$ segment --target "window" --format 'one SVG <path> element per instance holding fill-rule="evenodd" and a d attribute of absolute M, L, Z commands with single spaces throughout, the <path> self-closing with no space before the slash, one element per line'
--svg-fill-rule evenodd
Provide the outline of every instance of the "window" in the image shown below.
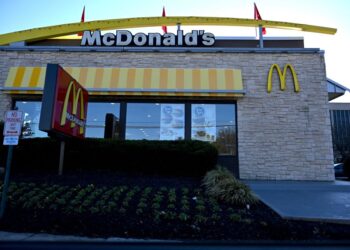
<path fill-rule="evenodd" d="M 124 138 L 134 140 L 140 139 L 155 140 L 180 140 L 184 139 L 184 104 L 156 103 L 127 103 L 126 134 Z"/>
<path fill-rule="evenodd" d="M 23 119 L 22 138 L 46 137 L 47 137 L 47 133 L 39 130 L 39 126 L 41 107 L 41 102 L 29 101 L 17 101 L 16 103 L 16 107 L 17 107 L 19 111 L 23 111 L 24 115 Z"/>
<path fill-rule="evenodd" d="M 130 140 L 181 140 L 185 139 L 185 103 L 127 103 L 126 110 L 126 116 L 121 120 L 126 121 L 125 134 L 125 139 Z M 187 121 L 187 125 L 191 132 L 191 139 L 206 141 L 211 143 L 217 147 L 220 155 L 225 155 L 236 156 L 236 135 L 235 104 L 202 104 L 192 103 L 190 110 L 191 120 Z M 88 108 L 86 128 L 86 137 L 104 138 L 106 114 L 110 114 L 114 115 L 112 123 L 116 126 L 119 134 L 120 126 L 124 124 L 119 124 L 120 118 L 120 103 L 88 103 Z M 46 137 L 47 133 L 39 130 L 39 125 L 41 106 L 41 102 L 29 101 L 17 101 L 16 105 L 18 109 L 24 112 L 24 120 L 22 134 L 22 138 Z M 121 137 L 124 138 L 124 133 Z"/>
<path fill-rule="evenodd" d="M 220 155 L 236 155 L 236 132 L 235 109 L 235 104 L 192 104 L 191 111 L 191 115 L 192 119 L 191 124 L 191 138 L 197 140 L 207 141 L 212 143 L 216 146 L 219 151 Z"/>
<path fill-rule="evenodd" d="M 119 120 L 119 116 L 120 104 L 118 103 L 88 103 L 87 121 L 86 126 L 86 137 L 91 137 L 102 138 L 104 137 L 105 121 L 106 114 L 109 113 L 115 115 L 116 119 Z"/>

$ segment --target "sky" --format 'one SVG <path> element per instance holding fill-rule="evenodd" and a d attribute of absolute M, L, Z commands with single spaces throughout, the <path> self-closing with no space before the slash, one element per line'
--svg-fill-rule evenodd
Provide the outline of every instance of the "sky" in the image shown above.
<path fill-rule="evenodd" d="M 299 23 L 336 28 L 339 29 L 335 35 L 330 35 L 268 28 L 266 37 L 286 36 L 291 37 L 304 37 L 305 48 L 319 48 L 325 51 L 327 77 L 345 86 L 350 88 L 350 80 L 347 73 L 349 66 L 350 51 L 349 47 L 350 41 L 350 0 L 344 0 L 214 0 L 123 0 L 60 0 L 56 1 L 40 0 L 0 0 L 0 34 L 34 28 L 67 23 L 80 22 L 83 7 L 86 7 L 85 21 L 138 17 L 161 16 L 163 6 L 165 6 L 167 16 L 206 16 L 240 18 L 253 18 L 254 10 L 253 6 L 255 2 L 263 19 L 267 20 Z M 246 36 L 255 37 L 255 28 L 250 28 L 209 26 L 205 27 L 198 27 L 183 26 L 182 29 L 187 32 L 193 29 L 203 29 L 207 32 L 211 32 L 216 36 Z M 154 27 L 131 30 L 133 32 L 161 32 L 161 27 Z M 175 32 L 176 27 L 168 27 L 168 32 Z"/>

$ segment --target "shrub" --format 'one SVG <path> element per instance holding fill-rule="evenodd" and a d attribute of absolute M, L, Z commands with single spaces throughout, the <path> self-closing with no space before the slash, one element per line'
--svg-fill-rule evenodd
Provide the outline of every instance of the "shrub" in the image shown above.
<path fill-rule="evenodd" d="M 203 179 L 202 184 L 204 187 L 206 192 L 209 196 L 221 201 L 234 205 L 241 205 L 252 204 L 257 201 L 256 197 L 252 194 L 248 186 L 239 181 L 235 178 L 231 172 L 225 168 L 218 166 L 217 168 L 208 172 Z"/>
<path fill-rule="evenodd" d="M 90 138 L 83 140 L 67 140 L 66 145 L 65 154 L 64 171 L 75 170 L 96 170 L 123 171 L 143 173 L 187 176 L 202 176 L 209 170 L 214 168 L 217 158 L 217 151 L 215 147 L 206 142 L 196 141 L 122 141 L 107 139 L 95 139 Z M 32 139 L 20 140 L 19 144 L 15 149 L 13 161 L 13 172 L 23 172 L 28 171 L 32 172 L 36 170 L 42 172 L 56 173 L 58 166 L 60 144 L 57 140 L 49 138 L 36 138 Z"/>

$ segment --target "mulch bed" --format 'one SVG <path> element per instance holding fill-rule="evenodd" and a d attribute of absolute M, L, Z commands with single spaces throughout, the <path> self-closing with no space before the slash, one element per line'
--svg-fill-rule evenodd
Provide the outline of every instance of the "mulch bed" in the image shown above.
<path fill-rule="evenodd" d="M 10 178 L 20 188 L 25 186 L 23 193 L 27 193 L 33 190 L 33 197 L 37 197 L 37 203 L 30 204 L 23 198 L 24 194 L 15 194 L 15 188 L 10 192 L 9 205 L 5 218 L 0 225 L 0 230 L 23 232 L 42 232 L 58 234 L 70 234 L 83 236 L 104 237 L 118 237 L 168 239 L 219 240 L 348 240 L 350 236 L 350 225 L 316 222 L 284 220 L 261 202 L 248 206 L 234 207 L 214 201 L 205 195 L 198 178 L 150 176 L 91 172 L 89 173 L 69 173 L 62 177 L 54 175 L 45 176 L 37 175 L 15 175 Z M 45 195 L 38 196 L 39 190 L 55 185 L 66 188 L 50 203 L 45 204 Z M 81 204 L 88 200 L 91 204 L 84 208 L 79 204 L 71 205 L 81 190 L 88 190 L 81 200 Z M 62 203 L 62 197 L 69 192 L 73 193 Z M 113 201 L 114 189 L 119 195 L 118 200 Z M 99 202 L 104 194 L 106 201 L 103 206 Z M 141 210 L 136 210 L 141 208 L 142 198 L 145 202 Z M 173 194 L 175 200 L 170 200 Z M 113 204 L 109 208 L 106 204 Z M 90 196 L 95 192 L 96 196 Z M 152 191 L 146 192 L 147 188 Z"/>

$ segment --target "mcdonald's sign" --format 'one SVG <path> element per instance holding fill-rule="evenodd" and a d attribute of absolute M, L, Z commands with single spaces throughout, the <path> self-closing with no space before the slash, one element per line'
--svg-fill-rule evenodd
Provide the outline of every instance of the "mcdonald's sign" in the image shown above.
<path fill-rule="evenodd" d="M 84 138 L 85 134 L 85 129 L 88 98 L 88 91 L 85 89 L 61 67 L 56 64 L 48 64 L 47 66 L 41 114 L 39 127 L 40 129 L 49 133 L 49 135 L 58 134 L 61 136 L 66 136 Z"/>
<path fill-rule="evenodd" d="M 282 73 L 280 66 L 276 64 L 272 64 L 269 70 L 268 76 L 267 87 L 267 91 L 269 94 L 272 90 L 272 78 L 275 68 L 278 74 L 280 84 L 280 88 L 283 92 L 286 88 L 286 82 L 287 70 L 289 69 L 293 79 L 294 85 L 294 90 L 295 92 L 299 92 L 300 90 L 300 88 L 297 76 L 293 66 L 290 64 L 286 64 L 283 69 L 283 71 Z"/>

